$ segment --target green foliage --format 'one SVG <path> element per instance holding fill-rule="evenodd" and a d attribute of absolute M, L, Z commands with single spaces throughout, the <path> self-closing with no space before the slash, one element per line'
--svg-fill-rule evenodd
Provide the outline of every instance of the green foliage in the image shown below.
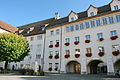
<path fill-rule="evenodd" d="M 0 34 L 0 61 L 15 62 L 19 62 L 23 60 L 26 55 L 27 57 L 29 50 L 30 52 L 29 45 L 29 44 L 27 40 L 22 36 L 16 34 L 10 33 L 3 33 L 5 34 L 1 33 Z"/>

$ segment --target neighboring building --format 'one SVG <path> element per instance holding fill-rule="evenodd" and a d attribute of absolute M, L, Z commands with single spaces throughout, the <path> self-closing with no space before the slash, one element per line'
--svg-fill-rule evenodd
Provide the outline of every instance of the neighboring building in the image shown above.
<path fill-rule="evenodd" d="M 0 21 L 0 33 L 14 33 L 19 29 L 9 24 L 2 21 Z M 0 62 L 0 67 L 3 68 L 4 68 L 4 62 Z"/>
<path fill-rule="evenodd" d="M 120 48 L 120 26 L 119 28 L 120 22 L 120 0 L 112 0 L 109 4 L 101 7 L 95 7 L 92 5 L 85 11 L 84 12 L 76 13 L 72 11 L 70 13 L 67 17 L 61 18 L 60 17 L 58 13 L 55 14 L 55 18 L 48 19 L 43 21 L 37 22 L 23 26 L 19 27 L 19 34 L 21 34 L 25 36 L 28 41 L 29 41 L 31 50 L 30 55 L 26 57 L 23 61 L 19 63 L 19 68 L 33 68 L 34 70 L 34 65 L 36 61 L 37 61 L 39 65 L 43 68 L 45 72 L 62 73 L 75 73 L 86 74 L 105 73 L 112 74 L 116 72 L 118 70 L 120 70 L 120 52 L 119 54 Z M 42 40 L 37 40 L 37 36 L 43 36 L 42 37 L 38 37 Z M 40 48 L 38 47 L 41 46 Z"/>

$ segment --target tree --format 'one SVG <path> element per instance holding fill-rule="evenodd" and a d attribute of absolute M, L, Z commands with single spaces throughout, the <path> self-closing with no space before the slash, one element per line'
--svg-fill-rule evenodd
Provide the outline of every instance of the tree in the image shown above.
<path fill-rule="evenodd" d="M 9 62 L 19 62 L 23 60 L 26 55 L 27 57 L 29 50 L 30 52 L 29 43 L 28 42 L 23 36 L 12 33 L 0 33 L 0 61 L 5 61 L 5 67 L 4 65 L 5 72 L 7 70 L 7 66 Z"/>

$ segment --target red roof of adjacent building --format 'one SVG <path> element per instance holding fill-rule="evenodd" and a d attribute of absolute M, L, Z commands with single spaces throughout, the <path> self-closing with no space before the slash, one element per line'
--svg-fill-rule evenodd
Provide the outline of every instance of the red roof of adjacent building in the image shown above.
<path fill-rule="evenodd" d="M 5 30 L 9 32 L 15 32 L 19 29 L 18 28 L 11 25 L 7 23 L 0 20 L 0 28 Z"/>

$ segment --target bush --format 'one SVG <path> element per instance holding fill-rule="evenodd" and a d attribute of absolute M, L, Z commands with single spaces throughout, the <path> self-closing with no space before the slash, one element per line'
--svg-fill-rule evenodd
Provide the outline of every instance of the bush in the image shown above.
<path fill-rule="evenodd" d="M 33 75 L 34 74 L 34 70 L 30 69 L 20 69 L 19 72 L 23 75 Z"/>

